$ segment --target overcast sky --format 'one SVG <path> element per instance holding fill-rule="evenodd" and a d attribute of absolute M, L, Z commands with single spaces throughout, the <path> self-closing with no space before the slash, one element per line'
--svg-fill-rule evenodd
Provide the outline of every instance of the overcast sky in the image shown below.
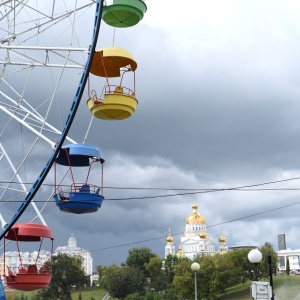
<path fill-rule="evenodd" d="M 131 247 L 148 247 L 162 258 L 169 227 L 174 238 L 177 252 L 181 234 L 185 228 L 185 219 L 192 210 L 192 205 L 195 199 L 207 222 L 207 232 L 217 243 L 222 230 L 227 239 L 228 246 L 243 245 L 260 245 L 269 241 L 277 251 L 277 235 L 285 232 L 288 248 L 299 248 L 299 179 L 255 187 L 255 190 L 223 191 L 200 193 L 200 190 L 227 189 L 300 177 L 300 81 L 299 77 L 300 61 L 300 3 L 296 1 L 238 1 L 166 0 L 146 2 L 148 8 L 143 20 L 135 27 L 115 30 L 114 46 L 126 48 L 134 57 L 138 64 L 136 75 L 138 105 L 135 114 L 127 120 L 112 122 L 95 119 L 86 142 L 100 147 L 106 161 L 105 165 L 104 186 L 124 189 L 105 188 L 103 206 L 97 213 L 86 215 L 73 215 L 58 213 L 53 203 L 43 214 L 54 234 L 56 247 L 65 245 L 72 232 L 75 236 L 78 247 L 93 250 L 94 266 L 124 262 Z M 83 140 L 82 122 L 90 117 L 84 98 L 69 135 L 78 142 Z M 102 22 L 97 48 L 112 46 L 113 29 Z M 149 188 L 149 190 L 134 190 L 134 188 Z"/>

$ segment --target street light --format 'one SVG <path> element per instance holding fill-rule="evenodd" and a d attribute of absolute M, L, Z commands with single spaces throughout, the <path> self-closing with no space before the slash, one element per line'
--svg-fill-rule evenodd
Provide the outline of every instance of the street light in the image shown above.
<path fill-rule="evenodd" d="M 199 263 L 195 262 L 193 264 L 192 262 L 191 269 L 194 273 L 195 285 L 195 300 L 197 300 L 197 273 L 200 269 L 200 267 Z"/>
<path fill-rule="evenodd" d="M 249 261 L 255 265 L 257 271 L 257 265 L 261 262 L 262 258 L 262 253 L 257 249 L 253 249 L 248 253 L 248 257 Z M 271 300 L 274 300 L 273 282 L 272 273 L 272 258 L 271 254 L 268 254 L 267 259 L 267 261 L 269 269 L 269 274 L 271 290 Z M 255 278 L 256 276 L 258 274 L 255 274 Z"/>

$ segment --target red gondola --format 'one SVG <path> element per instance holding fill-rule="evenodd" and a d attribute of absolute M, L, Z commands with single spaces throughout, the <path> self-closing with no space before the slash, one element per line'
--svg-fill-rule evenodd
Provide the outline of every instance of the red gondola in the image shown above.
<path fill-rule="evenodd" d="M 28 223 L 23 224 L 15 224 L 4 237 L 4 264 L 7 268 L 7 272 L 4 277 L 6 283 L 9 288 L 25 291 L 30 291 L 47 287 L 51 281 L 52 275 L 52 265 L 53 243 L 54 239 L 50 230 L 47 226 L 43 225 Z M 37 257 L 34 264 L 27 264 L 23 263 L 19 246 L 19 242 L 39 242 L 40 244 Z M 7 266 L 6 261 L 5 250 L 6 240 L 11 240 L 16 242 L 19 256 L 19 264 L 14 267 Z M 49 266 L 44 266 L 39 269 L 37 264 L 42 244 L 45 237 L 51 239 L 51 257 Z"/>

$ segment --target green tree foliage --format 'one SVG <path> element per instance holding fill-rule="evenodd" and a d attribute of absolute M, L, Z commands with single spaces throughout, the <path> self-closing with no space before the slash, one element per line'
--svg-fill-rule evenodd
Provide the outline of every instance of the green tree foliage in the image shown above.
<path fill-rule="evenodd" d="M 136 292 L 132 294 L 131 294 L 127 296 L 126 296 L 125 300 L 144 300 L 144 296 L 140 295 L 140 293 Z"/>
<path fill-rule="evenodd" d="M 235 266 L 233 262 L 230 258 L 230 254 L 229 253 L 226 253 L 222 254 L 216 254 L 214 257 L 216 263 L 218 267 L 219 277 L 218 287 L 219 293 L 224 293 L 226 288 L 239 283 L 241 282 L 241 278 L 237 273 L 235 270 Z"/>
<path fill-rule="evenodd" d="M 126 265 L 132 268 L 134 268 L 142 271 L 145 277 L 148 277 L 149 275 L 146 269 L 146 267 L 152 257 L 156 257 L 157 255 L 152 252 L 149 248 L 144 247 L 142 248 L 134 248 L 130 250 L 129 249 L 129 254 L 126 260 Z"/>
<path fill-rule="evenodd" d="M 149 262 L 146 266 L 146 270 L 149 277 L 148 278 L 150 282 L 148 287 L 157 291 L 162 291 L 168 288 L 168 281 L 166 273 L 162 270 L 162 266 L 163 260 L 160 258 L 156 256 L 152 257 Z"/>
<path fill-rule="evenodd" d="M 252 248 L 247 248 L 243 249 L 239 249 L 228 253 L 225 255 L 228 255 L 230 259 L 234 266 L 234 272 L 236 272 L 236 275 L 240 278 L 242 282 L 244 282 L 248 279 L 252 280 L 256 280 L 256 276 L 260 274 L 262 272 L 262 268 L 259 267 L 261 266 L 255 266 L 248 260 L 248 256 L 249 250 L 250 252 Z"/>
<path fill-rule="evenodd" d="M 158 276 L 162 273 L 162 263 L 164 261 L 160 258 L 156 256 L 152 257 L 151 256 L 149 263 L 146 264 L 146 271 L 150 279 L 153 279 Z"/>
<path fill-rule="evenodd" d="M 182 298 L 179 298 L 177 294 L 176 294 L 174 290 L 168 290 L 163 292 L 159 292 L 147 291 L 145 295 L 141 295 L 140 293 L 136 293 L 129 295 L 124 299 L 127 300 L 182 300 Z"/>
<path fill-rule="evenodd" d="M 263 246 L 258 249 L 261 251 L 263 257 L 261 263 L 257 265 L 253 265 L 248 259 L 248 254 L 251 250 L 251 248 L 247 248 L 233 251 L 227 254 L 230 258 L 234 266 L 234 270 L 238 276 L 244 280 L 248 279 L 253 280 L 258 280 L 264 276 L 268 276 L 269 272 L 267 261 L 267 256 L 270 254 L 272 258 L 272 269 L 275 274 L 276 270 L 276 267 L 278 259 L 277 255 L 273 247 L 270 243 L 266 242 Z"/>
<path fill-rule="evenodd" d="M 197 259 L 197 261 L 200 265 L 201 266 L 199 271 L 197 275 L 197 282 L 199 297 L 201 299 L 205 299 L 210 300 L 215 299 L 218 293 L 219 293 L 220 271 L 217 264 L 216 259 L 214 256 L 204 256 L 199 259 Z"/>
<path fill-rule="evenodd" d="M 268 242 L 266 242 L 263 246 L 259 248 L 263 256 L 263 260 L 261 264 L 262 264 L 265 269 L 265 271 L 268 267 L 267 263 L 267 259 L 268 255 L 271 255 L 272 265 L 272 272 L 275 273 L 276 273 L 277 266 L 278 260 L 278 256 L 272 245 Z M 268 272 L 264 272 L 268 274 L 269 274 Z"/>
<path fill-rule="evenodd" d="M 52 257 L 52 277 L 51 281 L 49 285 L 46 289 L 40 290 L 37 295 L 39 298 L 37 299 L 50 300 L 48 299 L 57 300 L 71 300 L 71 288 L 75 286 L 76 287 L 83 287 L 86 283 L 86 277 L 84 271 L 82 267 L 82 258 L 78 256 L 71 257 L 65 254 L 59 254 Z M 49 262 L 46 263 L 49 264 Z"/>
<path fill-rule="evenodd" d="M 129 252 L 126 262 L 126 265 L 120 266 L 113 265 L 108 267 L 98 266 L 97 270 L 100 277 L 102 276 L 102 282 L 101 286 L 105 287 L 113 297 L 121 299 L 132 300 L 171 300 L 194 299 L 194 274 L 191 269 L 192 260 L 185 258 L 179 258 L 176 256 L 169 255 L 163 260 L 161 259 L 148 248 L 133 248 Z M 248 279 L 254 280 L 268 274 L 268 266 L 265 258 L 256 268 L 248 259 L 248 254 L 251 248 L 246 248 L 223 254 L 216 254 L 213 256 L 200 256 L 195 259 L 200 265 L 200 269 L 197 275 L 198 298 L 205 300 L 215 299 L 218 294 L 224 293 L 227 288 Z M 272 256 L 272 267 L 275 273 L 277 260 L 277 255 L 270 243 L 266 243 L 259 249 L 262 253 L 263 257 Z"/>
<path fill-rule="evenodd" d="M 179 260 L 177 264 L 175 265 L 173 269 L 174 273 L 174 277 L 173 282 L 172 284 L 176 292 L 179 296 L 180 299 L 193 299 L 194 293 L 194 275 L 192 271 L 191 270 L 191 261 L 189 260 Z"/>
<path fill-rule="evenodd" d="M 289 275 L 290 273 L 290 265 L 289 260 L 287 257 L 286 266 L 286 274 Z"/>
<path fill-rule="evenodd" d="M 103 277 L 104 273 L 104 271 L 106 267 L 101 265 L 97 265 L 99 266 L 96 266 L 97 274 L 98 272 L 99 279 Z"/>
<path fill-rule="evenodd" d="M 174 271 L 174 267 L 178 264 L 183 261 L 189 261 L 189 259 L 184 257 L 185 258 L 180 258 L 176 256 L 169 254 L 164 261 L 164 271 L 167 277 L 168 282 L 170 285 L 173 281 L 175 275 Z"/>
<path fill-rule="evenodd" d="M 235 283 L 240 281 L 240 277 L 235 274 L 235 269 L 228 252 L 227 254 L 221 255 L 217 254 L 213 256 L 208 256 L 198 257 L 194 260 L 200 264 L 200 269 L 197 273 L 197 291 L 199 299 L 215 299 L 217 295 L 223 293 L 226 288 Z M 194 274 L 191 269 L 192 260 L 185 259 L 177 261 L 174 267 L 174 279 L 172 285 L 179 296 L 180 299 L 194 299 Z M 229 277 L 233 274 L 233 278 Z"/>
<path fill-rule="evenodd" d="M 109 294 L 115 298 L 124 299 L 127 295 L 132 294 L 143 290 L 145 284 L 144 275 L 142 271 L 128 266 L 121 267 L 113 265 L 107 268 L 106 267 L 104 278 Z"/>

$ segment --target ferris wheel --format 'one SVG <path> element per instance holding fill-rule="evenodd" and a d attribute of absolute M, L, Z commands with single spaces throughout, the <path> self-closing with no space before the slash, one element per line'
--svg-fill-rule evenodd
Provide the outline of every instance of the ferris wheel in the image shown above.
<path fill-rule="evenodd" d="M 122 120 L 130 117 L 135 111 L 138 101 L 136 97 L 135 78 L 136 63 L 132 55 L 125 49 L 113 47 L 96 49 L 101 20 L 113 27 L 124 28 L 134 26 L 142 19 L 147 7 L 143 0 L 112 0 L 111 4 L 98 0 L 57 1 L 53 0 L 0 0 L 0 224 L 0 240 L 4 239 L 4 263 L 7 268 L 5 276 L 6 284 L 10 287 L 22 290 L 32 290 L 48 286 L 51 279 L 51 267 L 44 266 L 38 270 L 38 255 L 34 264 L 23 263 L 19 254 L 19 264 L 7 266 L 5 258 L 5 239 L 17 242 L 42 241 L 46 238 L 51 239 L 53 251 L 53 236 L 43 217 L 44 209 L 53 197 L 58 208 L 63 212 L 79 214 L 96 212 L 101 206 L 103 199 L 103 166 L 104 160 L 100 151 L 96 146 L 85 143 L 92 122 L 87 122 L 83 142 L 79 144 L 68 136 L 69 130 L 76 119 L 79 132 L 84 126 L 81 116 L 75 117 L 87 83 L 86 110 L 90 112 L 91 119 L 96 118 L 104 120 Z M 93 175 L 91 168 L 98 163 L 102 166 L 101 185 L 89 182 Z M 87 175 L 83 182 L 75 181 L 75 169 L 79 167 L 87 167 Z M 98 82 L 99 78 L 106 79 L 102 91 L 96 91 L 98 87 L 90 89 L 92 82 Z M 44 184 L 52 165 L 54 170 L 54 184 Z M 127 73 L 133 73 L 133 88 L 128 87 L 125 78 Z M 72 179 L 69 185 L 62 184 L 68 173 Z M 66 172 L 57 172 L 57 164 L 67 168 Z M 38 218 L 42 224 L 30 224 Z M 3 294 L 0 281 L 0 300 Z M 31 204 L 33 208 L 30 213 L 27 207 Z M 113 84 L 112 78 L 117 80 L 117 84 Z M 83 179 L 81 170 L 78 175 Z"/>
<path fill-rule="evenodd" d="M 51 187 L 41 187 L 64 141 L 70 144 L 77 144 L 74 140 L 66 136 L 73 121 L 83 93 L 96 44 L 100 26 L 103 4 L 103 0 L 88 0 L 64 1 L 46 0 L 42 1 L 26 0 L 1 0 L 0 5 L 0 218 L 2 230 L 0 240 L 7 232 L 20 218 L 29 204 L 33 207 L 26 217 L 28 222 L 38 217 L 45 226 L 46 224 L 41 212 L 47 202 L 52 196 Z M 44 196 L 47 189 L 50 195 L 48 200 Z"/>

